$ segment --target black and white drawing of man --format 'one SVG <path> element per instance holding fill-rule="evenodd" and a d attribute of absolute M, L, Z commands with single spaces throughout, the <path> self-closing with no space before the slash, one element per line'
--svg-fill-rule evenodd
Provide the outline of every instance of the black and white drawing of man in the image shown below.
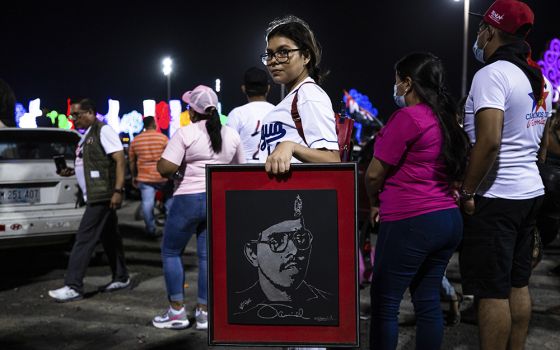
<path fill-rule="evenodd" d="M 282 218 L 270 226 L 255 234 L 254 238 L 246 242 L 243 248 L 245 258 L 257 271 L 258 279 L 247 288 L 233 292 L 233 308 L 230 308 L 230 322 L 237 323 L 292 324 L 338 324 L 338 304 L 329 291 L 317 288 L 306 281 L 311 260 L 314 236 L 310 229 L 306 228 L 303 212 L 303 204 L 302 197 L 298 194 L 293 202 L 293 216 L 289 218 Z"/>

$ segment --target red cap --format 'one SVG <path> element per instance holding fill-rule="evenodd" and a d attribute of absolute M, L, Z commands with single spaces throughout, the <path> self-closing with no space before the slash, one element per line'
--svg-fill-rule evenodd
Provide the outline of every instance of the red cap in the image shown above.
<path fill-rule="evenodd" d="M 523 25 L 529 24 L 532 26 L 534 22 L 534 14 L 527 4 L 517 0 L 496 0 L 488 9 L 484 15 L 483 20 L 490 25 L 503 31 L 514 35 Z"/>

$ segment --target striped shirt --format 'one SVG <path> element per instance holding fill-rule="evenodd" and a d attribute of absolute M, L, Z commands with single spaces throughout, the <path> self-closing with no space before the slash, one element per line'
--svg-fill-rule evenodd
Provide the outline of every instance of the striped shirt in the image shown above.
<path fill-rule="evenodd" d="M 159 183 L 167 181 L 167 179 L 162 177 L 157 170 L 157 164 L 168 142 L 168 138 L 164 135 L 151 128 L 150 130 L 146 130 L 136 137 L 132 142 L 129 149 L 129 162 L 136 162 L 137 174 L 136 180 L 140 182 L 155 183 Z"/>

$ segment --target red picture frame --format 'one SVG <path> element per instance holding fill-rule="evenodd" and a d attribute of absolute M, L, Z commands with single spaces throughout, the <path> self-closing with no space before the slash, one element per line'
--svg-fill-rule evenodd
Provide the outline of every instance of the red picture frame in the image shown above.
<path fill-rule="evenodd" d="M 359 295 L 357 265 L 357 169 L 354 163 L 334 163 L 330 164 L 292 164 L 290 173 L 283 177 L 274 177 L 267 174 L 262 165 L 210 165 L 206 166 L 208 227 L 209 345 L 250 346 L 322 346 L 359 347 Z M 303 308 L 292 313 L 275 310 L 273 318 L 262 316 L 264 308 L 258 309 L 257 317 L 248 321 L 237 317 L 235 300 L 235 284 L 243 285 L 246 265 L 252 268 L 241 256 L 242 243 L 244 234 L 252 234 L 267 226 L 253 230 L 251 224 L 259 219 L 276 214 L 281 206 L 295 208 L 298 200 L 302 201 L 305 220 L 300 222 L 313 233 L 313 251 L 307 254 L 313 259 L 305 273 L 307 278 L 316 278 L 311 282 L 327 285 L 328 298 L 321 309 L 334 310 L 328 317 L 303 317 Z M 270 236 L 266 241 L 260 235 L 256 243 L 270 243 Z M 286 204 L 282 198 L 299 198 Z M 311 250 L 308 243 L 303 249 Z M 267 306 L 266 311 L 270 311 L 272 307 Z M 310 270 L 314 275 L 310 277 Z"/>

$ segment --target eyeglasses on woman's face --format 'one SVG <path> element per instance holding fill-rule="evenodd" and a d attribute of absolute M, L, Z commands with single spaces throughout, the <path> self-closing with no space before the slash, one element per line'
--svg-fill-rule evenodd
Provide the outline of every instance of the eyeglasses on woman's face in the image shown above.
<path fill-rule="evenodd" d="M 261 55 L 260 57 L 263 64 L 267 65 L 274 57 L 278 63 L 285 63 L 289 61 L 291 51 L 292 52 L 299 51 L 302 49 L 298 48 L 296 49 L 280 49 L 274 52 L 268 52 Z"/>

